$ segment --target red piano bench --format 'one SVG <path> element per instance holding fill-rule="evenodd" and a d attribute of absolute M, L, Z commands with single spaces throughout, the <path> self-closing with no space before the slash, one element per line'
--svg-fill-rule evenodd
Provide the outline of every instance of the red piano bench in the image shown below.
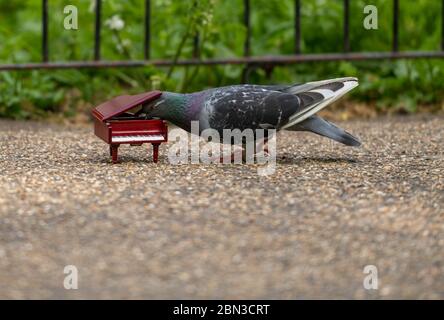
<path fill-rule="evenodd" d="M 141 119 L 129 111 L 157 99 L 163 94 L 159 91 L 152 91 L 150 92 L 131 96 L 129 95 L 119 96 L 105 102 L 93 109 L 92 114 L 94 118 L 94 134 L 109 144 L 111 158 L 113 163 L 118 163 L 118 149 L 121 144 L 129 144 L 132 146 L 139 146 L 145 143 L 151 143 L 153 147 L 153 162 L 157 163 L 158 159 L 159 145 L 163 142 L 168 142 L 168 131 L 167 124 L 164 120 L 156 119 Z"/>

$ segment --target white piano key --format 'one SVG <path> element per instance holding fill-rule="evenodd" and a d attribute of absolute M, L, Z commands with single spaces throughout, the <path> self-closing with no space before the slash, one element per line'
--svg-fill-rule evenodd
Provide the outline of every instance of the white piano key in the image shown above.
<path fill-rule="evenodd" d="M 113 136 L 112 138 L 112 142 L 114 143 L 133 142 L 146 142 L 163 141 L 164 137 L 161 135 L 156 134 L 154 135 L 146 135 L 126 136 Z"/>

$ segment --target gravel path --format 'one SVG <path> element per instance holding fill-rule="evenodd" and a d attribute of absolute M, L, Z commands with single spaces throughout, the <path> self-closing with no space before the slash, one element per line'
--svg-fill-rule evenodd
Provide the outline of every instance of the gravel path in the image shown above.
<path fill-rule="evenodd" d="M 0 298 L 342 298 L 444 298 L 444 116 L 425 117 L 399 117 L 341 123 L 347 129 L 361 138 L 364 144 L 360 149 L 349 148 L 308 133 L 283 133 L 278 136 L 278 161 L 275 175 L 258 177 L 256 165 L 170 165 L 165 162 L 165 144 L 161 148 L 161 164 L 152 164 L 145 147 L 121 147 L 122 164 L 109 164 L 107 147 L 91 133 L 91 128 L 65 128 L 61 126 L 23 122 L 0 121 Z M 370 291 L 363 288 L 363 267 L 374 264 L 378 269 L 379 289 Z M 79 290 L 64 290 L 64 265 L 75 265 L 79 273 Z"/>

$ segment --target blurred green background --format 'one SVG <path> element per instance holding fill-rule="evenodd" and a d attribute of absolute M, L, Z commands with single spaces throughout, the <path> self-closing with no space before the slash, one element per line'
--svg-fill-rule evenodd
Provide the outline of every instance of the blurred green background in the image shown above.
<path fill-rule="evenodd" d="M 40 118 L 56 114 L 68 118 L 87 113 L 94 104 L 121 93 L 138 93 L 154 89 L 188 92 L 218 86 L 240 83 L 243 66 L 201 66 L 193 67 L 157 68 L 153 67 L 131 68 L 0 72 L 0 117 L 21 118 Z M 358 76 L 362 84 L 347 98 L 352 102 L 380 112 L 410 112 L 443 110 L 444 61 L 438 59 L 417 60 L 307 63 L 275 68 L 271 78 L 267 78 L 264 71 L 259 69 L 251 72 L 250 83 L 292 83 L 344 76 Z M 192 56 L 194 31 L 199 29 L 201 40 L 201 58 L 242 56 L 246 30 L 242 23 L 243 0 L 200 0 L 196 1 L 152 0 L 152 59 Z M 50 61 L 92 60 L 94 43 L 94 0 L 49 0 Z M 41 62 L 41 0 L 0 0 L 0 63 Z M 143 60 L 144 26 L 144 0 L 103 0 L 102 60 Z M 252 55 L 292 54 L 294 50 L 294 0 L 252 0 Z M 302 0 L 302 53 L 329 53 L 342 51 L 343 0 Z M 351 50 L 356 52 L 391 50 L 392 18 L 393 2 L 388 0 L 351 0 Z M 441 2 L 434 0 L 400 1 L 400 50 L 439 50 L 441 38 Z M 363 26 L 363 7 L 368 4 L 376 5 L 379 11 L 379 30 L 366 30 Z M 79 30 L 65 30 L 63 8 L 70 4 L 78 6 Z M 123 21 L 123 28 L 113 29 L 113 21 Z"/>

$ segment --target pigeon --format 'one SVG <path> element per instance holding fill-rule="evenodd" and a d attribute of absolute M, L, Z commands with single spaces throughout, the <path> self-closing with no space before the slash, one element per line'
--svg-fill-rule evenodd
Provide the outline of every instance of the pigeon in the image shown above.
<path fill-rule="evenodd" d="M 250 84 L 236 85 L 214 88 L 192 93 L 184 94 L 169 92 L 163 92 L 161 98 L 143 106 L 137 115 L 141 117 L 146 117 L 162 118 L 191 133 L 191 121 L 198 121 L 199 127 L 199 134 L 206 129 L 212 129 L 217 131 L 222 139 L 224 129 L 238 129 L 242 131 L 246 129 L 267 129 L 311 132 L 329 138 L 348 146 L 360 146 L 360 141 L 348 132 L 317 115 L 318 112 L 338 99 L 354 88 L 358 86 L 358 79 L 352 77 L 348 77 L 289 85 L 256 85 Z"/>

